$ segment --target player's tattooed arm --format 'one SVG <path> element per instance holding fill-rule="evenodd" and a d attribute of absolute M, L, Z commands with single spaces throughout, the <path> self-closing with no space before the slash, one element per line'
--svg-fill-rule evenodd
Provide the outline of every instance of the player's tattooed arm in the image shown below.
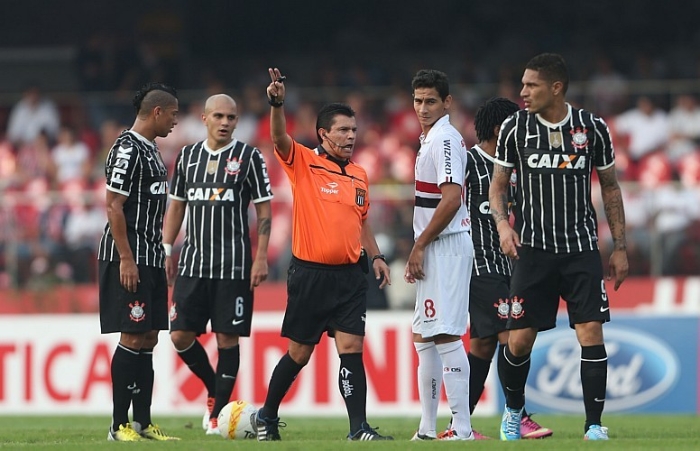
<path fill-rule="evenodd" d="M 259 235 L 270 235 L 271 225 L 271 218 L 258 218 L 258 222 L 257 233 Z"/>
<path fill-rule="evenodd" d="M 504 219 L 507 223 L 509 219 L 508 202 L 508 188 L 512 171 L 512 167 L 507 167 L 500 164 L 495 164 L 492 181 L 489 192 L 489 204 L 495 224 L 499 224 Z"/>
<path fill-rule="evenodd" d="M 615 250 L 626 250 L 625 217 L 623 202 L 620 187 L 617 180 L 615 167 L 613 166 L 606 169 L 598 171 L 599 181 L 600 181 L 602 198 L 606 215 L 613 240 Z"/>

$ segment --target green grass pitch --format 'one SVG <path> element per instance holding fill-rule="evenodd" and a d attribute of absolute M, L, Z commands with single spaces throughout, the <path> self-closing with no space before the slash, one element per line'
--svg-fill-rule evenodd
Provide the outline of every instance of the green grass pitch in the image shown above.
<path fill-rule="evenodd" d="M 554 437 L 541 440 L 523 440 L 519 442 L 502 442 L 498 440 L 471 442 L 409 442 L 418 422 L 418 416 L 401 418 L 370 418 L 370 423 L 384 435 L 394 435 L 395 442 L 347 442 L 345 438 L 348 426 L 346 418 L 316 418 L 282 417 L 289 425 L 281 430 L 282 442 L 259 443 L 253 440 L 239 441 L 228 441 L 216 436 L 205 436 L 201 428 L 201 418 L 177 417 L 161 417 L 155 419 L 168 434 L 181 437 L 181 442 L 114 443 L 106 441 L 109 417 L 47 416 L 0 416 L 0 448 L 9 449 L 92 450 L 115 449 L 144 450 L 251 450 L 270 449 L 299 451 L 310 450 L 367 449 L 378 450 L 427 450 L 431 449 L 518 450 L 530 449 L 539 451 L 562 450 L 566 451 L 599 449 L 622 450 L 700 450 L 700 417 L 693 415 L 624 415 L 606 414 L 603 422 L 609 428 L 610 442 L 583 442 L 583 418 L 579 416 L 557 415 L 537 415 L 535 420 L 554 430 Z M 499 417 L 475 417 L 473 421 L 474 427 L 483 434 L 498 438 Z M 438 424 L 443 427 L 448 419 L 442 417 Z"/>

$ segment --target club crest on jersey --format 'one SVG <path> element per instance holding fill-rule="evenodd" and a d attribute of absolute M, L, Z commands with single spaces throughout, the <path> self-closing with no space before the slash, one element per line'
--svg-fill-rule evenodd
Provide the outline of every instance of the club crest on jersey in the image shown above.
<path fill-rule="evenodd" d="M 515 187 L 517 183 L 517 174 L 516 169 L 513 169 L 512 173 L 511 171 L 510 182 L 510 186 Z"/>
<path fill-rule="evenodd" d="M 576 127 L 570 131 L 572 138 L 572 142 L 573 146 L 577 149 L 581 149 L 585 148 L 588 144 L 587 128 Z"/>
<path fill-rule="evenodd" d="M 502 319 L 507 319 L 510 309 L 509 303 L 509 299 L 508 298 L 504 299 L 499 298 L 498 302 L 493 304 L 494 307 L 496 307 L 498 317 Z"/>
<path fill-rule="evenodd" d="M 239 158 L 234 157 L 233 159 L 227 159 L 227 163 L 226 165 L 225 172 L 230 175 L 235 175 L 239 173 L 240 172 L 241 162 L 237 159 Z"/>
<path fill-rule="evenodd" d="M 210 160 L 207 164 L 207 173 L 211 175 L 215 174 L 217 170 L 218 166 L 218 161 L 214 160 Z"/>
<path fill-rule="evenodd" d="M 510 310 L 512 318 L 516 319 L 520 318 L 525 315 L 525 311 L 523 306 L 524 300 L 515 296 L 512 301 Z"/>
<path fill-rule="evenodd" d="M 171 322 L 175 320 L 177 318 L 177 314 L 176 305 L 177 304 L 173 303 L 170 309 L 169 314 L 169 318 Z"/>
<path fill-rule="evenodd" d="M 145 303 L 141 303 L 138 301 L 133 302 L 135 303 L 130 303 L 129 306 L 131 308 L 130 315 L 130 319 L 135 322 L 142 322 L 145 318 L 145 312 L 143 308 L 146 304 Z"/>
<path fill-rule="evenodd" d="M 563 138 L 561 132 L 557 131 L 553 132 L 549 132 L 549 141 L 551 146 L 557 148 L 561 147 L 563 143 Z"/>
<path fill-rule="evenodd" d="M 356 188 L 356 204 L 361 207 L 365 205 L 366 194 L 367 194 L 366 190 L 358 188 Z"/>

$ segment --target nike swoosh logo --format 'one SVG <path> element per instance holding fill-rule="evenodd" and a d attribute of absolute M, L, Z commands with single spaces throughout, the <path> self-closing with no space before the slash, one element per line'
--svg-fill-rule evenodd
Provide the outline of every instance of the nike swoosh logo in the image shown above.
<path fill-rule="evenodd" d="M 235 379 L 235 376 L 229 375 L 224 373 L 224 374 L 221 375 L 222 378 L 227 379 Z"/>
<path fill-rule="evenodd" d="M 604 312 L 608 311 L 610 307 L 600 307 L 600 312 Z"/>
<path fill-rule="evenodd" d="M 530 134 L 526 135 L 525 139 L 528 140 L 526 139 L 538 138 L 538 135 L 528 135 Z"/>
<path fill-rule="evenodd" d="M 477 178 L 482 179 L 489 176 L 489 174 L 487 173 L 482 175 L 481 175 Z"/>
<path fill-rule="evenodd" d="M 244 320 L 233 320 L 232 323 L 234 325 L 238 325 L 244 322 Z"/>
<path fill-rule="evenodd" d="M 194 162 L 196 163 L 192 163 L 188 164 L 187 168 L 188 166 L 188 168 L 199 164 L 198 162 Z"/>
<path fill-rule="evenodd" d="M 132 390 L 136 389 L 137 386 L 136 383 L 131 384 L 133 385 L 129 385 L 128 384 L 127 389 Z"/>
<path fill-rule="evenodd" d="M 597 398 L 594 398 L 594 401 L 597 402 L 604 402 L 605 400 L 605 398 L 601 399 Z"/>

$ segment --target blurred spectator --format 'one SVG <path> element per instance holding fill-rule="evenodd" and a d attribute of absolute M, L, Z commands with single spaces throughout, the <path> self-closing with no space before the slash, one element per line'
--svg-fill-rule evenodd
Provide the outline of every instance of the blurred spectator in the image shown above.
<path fill-rule="evenodd" d="M 295 132 L 295 139 L 300 143 L 312 149 L 316 148 L 319 144 L 319 143 L 316 131 L 316 107 L 308 102 L 302 102 L 298 107 L 294 113 Z"/>
<path fill-rule="evenodd" d="M 256 142 L 258 124 L 268 109 L 266 104 L 264 95 L 261 95 L 258 85 L 248 84 L 243 91 L 242 102 L 238 105 L 239 119 L 234 135 L 239 140 L 245 142 L 252 143 Z M 255 143 L 258 147 L 262 144 Z"/>
<path fill-rule="evenodd" d="M 19 149 L 17 155 L 17 169 L 16 178 L 18 183 L 22 185 L 36 178 L 42 178 L 48 180 L 52 185 L 54 180 L 56 168 L 53 160 L 51 156 L 51 144 L 46 133 L 42 130 L 33 141 L 22 145 Z"/>
<path fill-rule="evenodd" d="M 112 145 L 121 132 L 129 127 L 128 126 L 120 124 L 115 120 L 107 120 L 102 123 L 99 130 L 99 140 L 100 146 L 95 156 L 92 167 L 90 177 L 90 181 L 99 181 L 101 188 L 105 175 L 105 164 L 107 155 Z"/>
<path fill-rule="evenodd" d="M 95 263 L 99 241 L 104 229 L 107 219 L 104 208 L 98 200 L 94 198 L 94 193 L 87 191 L 84 183 L 77 179 L 64 185 L 62 195 L 69 209 L 64 231 L 66 247 L 66 257 L 71 269 L 72 280 L 77 283 L 87 283 L 96 281 Z"/>
<path fill-rule="evenodd" d="M 9 116 L 7 135 L 8 139 L 17 147 L 23 144 L 32 142 L 42 130 L 52 139 L 55 138 L 59 128 L 60 120 L 58 109 L 53 101 L 43 96 L 39 86 L 35 84 L 29 84 L 25 90 L 21 99 L 12 109 Z"/>
<path fill-rule="evenodd" d="M 625 105 L 628 87 L 628 83 L 624 76 L 615 70 L 612 60 L 606 56 L 599 56 L 596 60 L 596 69 L 590 78 L 588 85 L 588 89 L 591 105 L 589 109 L 598 113 L 601 117 L 606 118 L 619 113 L 623 110 Z"/>
<path fill-rule="evenodd" d="M 16 158 L 12 144 L 8 141 L 0 139 L 0 191 L 11 185 L 14 181 L 14 177 L 17 164 Z"/>
<path fill-rule="evenodd" d="M 683 187 L 690 190 L 696 190 L 700 189 L 700 150 L 696 150 L 693 152 L 687 154 L 680 159 L 677 164 L 677 171 Z"/>
<path fill-rule="evenodd" d="M 690 225 L 694 218 L 700 216 L 700 204 L 694 193 L 690 190 L 679 189 L 675 184 L 670 183 L 672 175 L 672 167 L 667 157 L 662 153 L 656 153 L 644 159 L 639 167 L 639 175 L 642 186 L 647 189 L 651 201 L 649 205 L 653 213 L 652 220 L 652 248 L 651 255 L 654 265 L 652 269 L 657 275 L 669 275 L 675 273 L 678 249 L 684 238 L 684 230 Z"/>
<path fill-rule="evenodd" d="M 91 171 L 91 157 L 90 152 L 86 144 L 76 139 L 75 131 L 71 127 L 62 126 L 58 138 L 57 145 L 52 149 L 51 154 L 52 159 L 56 168 L 56 181 L 59 185 L 72 180 L 87 180 Z"/>
<path fill-rule="evenodd" d="M 677 96 L 674 106 L 670 112 L 668 120 L 670 139 L 667 149 L 667 154 L 672 162 L 676 162 L 686 155 L 695 151 L 700 145 L 700 109 L 694 96 L 687 94 Z"/>
<path fill-rule="evenodd" d="M 614 119 L 614 130 L 619 136 L 615 143 L 619 144 L 615 151 L 625 152 L 630 165 L 628 177 L 634 178 L 638 166 L 643 157 L 656 151 L 663 150 L 668 141 L 669 131 L 667 114 L 664 110 L 657 108 L 648 96 L 640 96 L 637 101 L 636 107 L 621 114 Z"/>

